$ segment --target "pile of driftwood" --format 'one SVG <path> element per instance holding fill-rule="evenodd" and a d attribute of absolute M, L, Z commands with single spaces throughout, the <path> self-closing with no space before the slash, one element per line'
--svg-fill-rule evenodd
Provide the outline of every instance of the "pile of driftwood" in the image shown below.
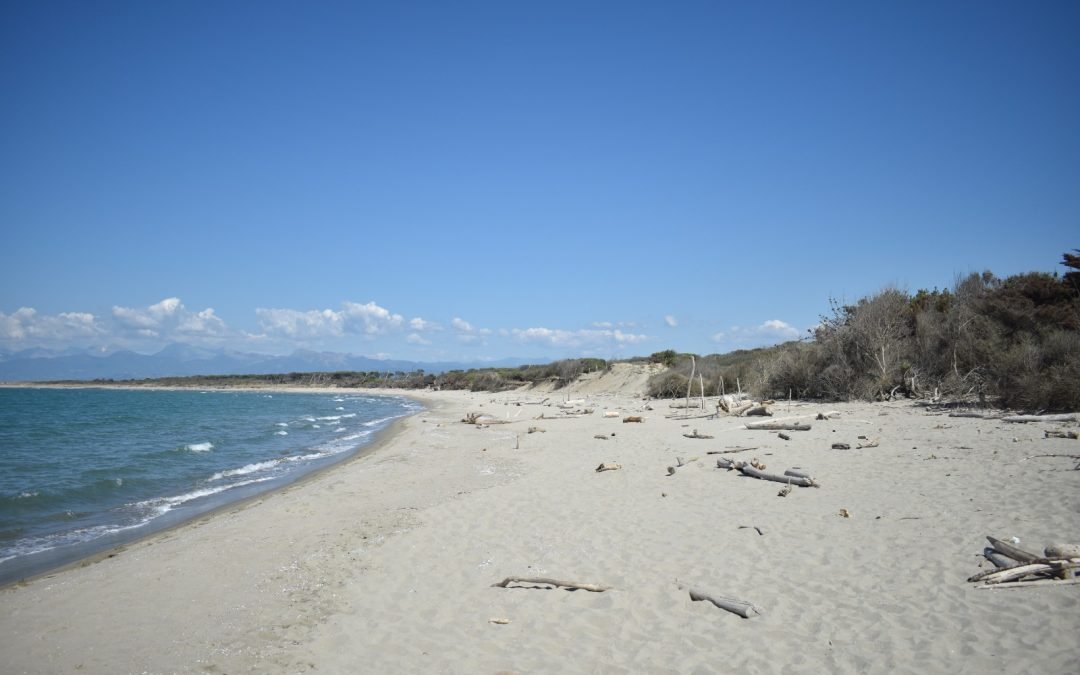
<path fill-rule="evenodd" d="M 992 546 L 984 548 L 983 554 L 996 568 L 969 577 L 968 582 L 982 582 L 980 587 L 1001 588 L 1031 587 L 1038 585 L 1060 585 L 1080 583 L 1080 577 L 1075 576 L 1080 568 L 1080 544 L 1056 544 L 1045 547 L 1042 556 L 1024 550 L 1010 543 L 988 536 L 987 539 Z"/>

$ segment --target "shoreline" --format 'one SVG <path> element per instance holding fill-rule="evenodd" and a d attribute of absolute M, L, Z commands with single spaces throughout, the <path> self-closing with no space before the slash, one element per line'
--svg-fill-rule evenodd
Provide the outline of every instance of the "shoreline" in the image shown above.
<path fill-rule="evenodd" d="M 1080 531 L 1080 474 L 1056 459 L 1026 461 L 1033 454 L 1069 451 L 1077 441 L 1043 438 L 1043 427 L 931 414 L 908 403 L 776 404 L 774 419 L 810 420 L 826 409 L 842 413 L 784 441 L 774 433 L 746 430 L 743 419 L 671 419 L 667 401 L 644 401 L 635 390 L 584 386 L 545 393 L 559 400 L 539 406 L 545 392 L 427 392 L 418 398 L 426 410 L 397 421 L 373 451 L 270 495 L 151 538 L 108 558 L 1 591 L 7 613 L 0 617 L 0 652 L 10 656 L 10 672 L 342 672 L 687 672 L 726 669 L 753 672 L 1070 672 L 1079 656 L 1078 585 L 1009 592 L 979 590 L 964 580 L 977 572 L 985 535 L 1021 538 L 1031 549 Z M 797 466 L 812 470 L 821 485 L 778 498 L 779 486 L 718 469 L 707 452 L 743 451 L 778 471 Z M 683 585 L 752 602 L 763 614 L 746 620 L 687 597 Z M 536 576 L 612 586 L 609 592 L 543 590 L 536 584 L 491 588 L 507 576 Z M 589 415 L 567 418 L 556 405 L 569 397 L 584 399 Z M 491 415 L 500 423 L 479 426 L 460 423 L 470 411 Z M 881 439 L 879 447 L 855 449 L 859 435 Z M 644 417 L 631 425 L 603 411 Z M 595 472 L 600 462 L 618 463 L 618 471 Z M 852 442 L 850 451 L 830 448 L 834 441 Z M 686 438 L 695 428 L 711 440 Z"/>
<path fill-rule="evenodd" d="M 423 408 L 393 419 L 387 426 L 376 433 L 365 443 L 313 469 L 282 479 L 271 486 L 254 490 L 245 495 L 223 500 L 220 504 L 185 516 L 178 514 L 164 516 L 167 522 L 155 525 L 153 520 L 136 529 L 143 530 L 124 536 L 102 537 L 111 540 L 95 544 L 93 540 L 65 547 L 74 551 L 69 553 L 47 550 L 29 556 L 42 555 L 46 561 L 38 564 L 23 564 L 15 568 L 27 567 L 28 573 L 0 580 L 0 592 L 13 586 L 23 586 L 38 579 L 114 557 L 130 547 L 151 538 L 181 529 L 198 520 L 210 518 L 235 508 L 244 508 L 248 503 L 300 485 L 321 474 L 375 452 L 384 442 L 384 437 L 395 434 L 395 428 L 404 419 L 425 412 Z M 111 389 L 157 391 L 204 391 L 227 392 L 232 391 L 313 394 L 341 393 L 341 389 L 312 390 L 283 387 L 226 388 L 188 387 L 116 387 L 108 385 L 66 386 L 56 387 L 18 384 L 15 388 Z M 371 390 L 351 390 L 366 396 L 381 396 L 385 398 L 408 398 L 424 407 L 423 402 L 417 396 L 409 396 L 398 390 L 391 394 L 381 394 Z M 52 558 L 58 559 L 62 562 L 48 562 Z M 9 386 L 0 382 L 0 387 Z"/>

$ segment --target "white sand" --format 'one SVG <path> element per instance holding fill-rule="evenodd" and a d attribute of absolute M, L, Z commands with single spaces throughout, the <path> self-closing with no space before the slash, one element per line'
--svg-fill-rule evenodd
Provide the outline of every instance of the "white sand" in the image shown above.
<path fill-rule="evenodd" d="M 1042 438 L 1046 426 L 932 415 L 911 404 L 777 404 L 775 418 L 797 418 L 814 426 L 784 442 L 775 433 L 745 430 L 741 419 L 675 421 L 666 401 L 646 403 L 639 395 L 645 376 L 622 370 L 568 392 L 423 393 L 428 411 L 400 422 L 374 452 L 287 489 L 0 593 L 0 661 L 9 673 L 479 672 L 1075 673 L 1080 662 L 1080 586 L 981 591 L 965 579 L 980 570 L 984 536 L 1017 537 L 1031 550 L 1056 541 L 1080 542 L 1080 473 L 1067 458 L 1026 458 L 1039 453 L 1080 453 L 1080 441 Z M 777 497 L 780 486 L 716 469 L 712 451 L 757 446 L 732 458 L 758 458 L 776 473 L 795 466 L 810 469 L 822 485 Z M 615 587 L 606 593 L 490 586 L 508 576 L 543 576 Z M 764 614 L 746 620 L 688 596 L 680 584 L 753 602 Z M 582 397 L 595 413 L 576 419 L 532 419 L 560 414 L 555 402 Z M 513 421 L 480 429 L 458 421 L 470 410 Z M 646 417 L 640 425 L 602 416 L 605 409 Z M 878 448 L 855 449 L 859 434 L 882 440 Z M 815 423 L 814 413 L 838 409 L 841 418 Z M 506 404 L 550 396 L 549 406 Z M 595 473 L 600 462 L 618 462 L 622 470 Z M 681 435 L 695 429 L 714 440 L 690 440 Z M 853 450 L 832 450 L 832 442 L 849 442 Z M 667 477 L 678 456 L 688 464 Z"/>

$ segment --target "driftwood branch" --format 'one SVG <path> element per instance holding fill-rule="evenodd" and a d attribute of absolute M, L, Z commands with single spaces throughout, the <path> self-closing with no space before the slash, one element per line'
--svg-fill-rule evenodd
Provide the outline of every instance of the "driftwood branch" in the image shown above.
<path fill-rule="evenodd" d="M 749 430 L 789 431 L 810 431 L 811 425 L 803 423 L 786 423 L 778 422 L 768 422 L 748 423 L 744 426 Z"/>
<path fill-rule="evenodd" d="M 762 612 L 752 604 L 741 600 L 723 597 L 710 594 L 691 588 L 679 587 L 688 591 L 692 601 L 706 601 L 711 603 L 717 607 L 733 613 L 745 618 L 751 618 L 752 614 L 761 614 Z"/>
<path fill-rule="evenodd" d="M 736 467 L 740 472 L 746 475 L 763 480 L 778 482 L 801 487 L 820 487 L 815 481 L 807 477 L 785 476 L 767 473 L 746 463 L 739 463 Z"/>
<path fill-rule="evenodd" d="M 688 438 L 695 439 L 713 439 L 714 437 L 710 435 L 700 434 L 697 429 L 694 429 L 692 434 L 683 434 L 683 436 Z"/>
<path fill-rule="evenodd" d="M 737 448 L 721 451 L 707 451 L 706 455 L 707 454 L 732 454 L 755 450 L 759 448 L 755 447 L 743 448 Z"/>
<path fill-rule="evenodd" d="M 1027 588 L 1045 586 L 1060 586 L 1076 584 L 1080 584 L 1080 577 L 1064 580 L 1056 579 L 1046 579 L 1027 581 L 1022 583 L 990 584 L 981 584 L 975 587 L 981 589 L 1004 589 Z"/>
<path fill-rule="evenodd" d="M 511 576 L 491 586 L 495 587 L 508 588 L 510 583 L 543 584 L 565 588 L 571 590 L 583 590 L 593 592 L 602 592 L 613 589 L 611 587 L 598 585 L 564 581 L 542 577 L 522 577 Z"/>
<path fill-rule="evenodd" d="M 1002 417 L 1001 420 L 1005 422 L 1016 423 L 1041 422 L 1073 422 L 1077 421 L 1077 414 L 1071 414 L 1041 415 L 1017 415 Z"/>
<path fill-rule="evenodd" d="M 1055 430 L 1047 430 L 1043 433 L 1045 438 L 1064 438 L 1076 440 L 1076 439 L 1080 439 L 1080 435 L 1077 431 Z"/>

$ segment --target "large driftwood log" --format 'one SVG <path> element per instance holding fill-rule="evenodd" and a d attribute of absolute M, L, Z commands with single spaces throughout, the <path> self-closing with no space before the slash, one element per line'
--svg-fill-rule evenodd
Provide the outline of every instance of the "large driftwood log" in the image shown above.
<path fill-rule="evenodd" d="M 750 618 L 752 614 L 761 614 L 760 610 L 752 604 L 741 600 L 712 595 L 693 588 L 679 587 L 688 591 L 692 601 L 706 601 L 711 603 L 717 607 L 733 613 L 745 618 Z"/>
<path fill-rule="evenodd" d="M 1001 420 L 1005 422 L 1016 423 L 1041 422 L 1075 422 L 1078 418 L 1077 414 L 1071 414 L 1041 415 L 1017 415 L 1002 417 Z"/>
<path fill-rule="evenodd" d="M 820 487 L 817 483 L 808 477 L 786 476 L 771 474 L 756 468 L 749 464 L 743 463 L 739 463 L 735 468 L 745 475 L 764 480 L 783 483 L 803 487 Z"/>
<path fill-rule="evenodd" d="M 1062 560 L 1056 560 L 1034 563 L 1028 563 L 981 573 L 970 577 L 969 582 L 982 581 L 987 584 L 993 584 L 1006 582 L 1037 574 L 1059 574 L 1074 569 L 1080 568 L 1080 562 L 1073 562 Z"/>
<path fill-rule="evenodd" d="M 744 426 L 749 430 L 789 431 L 810 431 L 811 425 L 803 423 L 790 423 L 775 421 L 773 422 L 768 422 L 748 423 Z"/>
<path fill-rule="evenodd" d="M 1038 555 L 1019 548 L 1007 542 L 1002 541 L 987 535 L 987 539 L 993 548 L 1000 553 L 1013 559 L 1020 562 L 1031 562 L 1041 559 Z"/>
<path fill-rule="evenodd" d="M 1080 544 L 1062 544 L 1052 544 L 1045 547 L 1044 552 L 1045 557 L 1049 559 L 1069 559 L 1080 558 Z"/>
<path fill-rule="evenodd" d="M 1006 589 L 1027 588 L 1047 586 L 1062 586 L 1067 585 L 1080 584 L 1080 577 L 1064 580 L 1056 579 L 1045 579 L 1028 581 L 1021 583 L 1011 583 L 981 584 L 974 587 L 978 589 Z"/>
<path fill-rule="evenodd" d="M 611 587 L 598 585 L 564 581 L 542 577 L 524 577 L 511 576 L 491 586 L 495 587 L 508 588 L 510 583 L 522 583 L 543 584 L 575 590 L 584 590 L 592 592 L 602 592 L 613 589 Z"/>
<path fill-rule="evenodd" d="M 786 469 L 783 475 L 798 478 L 802 478 L 813 479 L 809 472 L 799 469 Z"/>
<path fill-rule="evenodd" d="M 754 416 L 771 417 L 772 413 L 763 405 L 759 406 L 753 407 L 745 411 L 744 416 Z"/>
<path fill-rule="evenodd" d="M 730 414 L 734 416 L 740 416 L 746 411 L 754 407 L 753 402 L 748 402 L 738 405 L 732 406 L 730 410 Z"/>

